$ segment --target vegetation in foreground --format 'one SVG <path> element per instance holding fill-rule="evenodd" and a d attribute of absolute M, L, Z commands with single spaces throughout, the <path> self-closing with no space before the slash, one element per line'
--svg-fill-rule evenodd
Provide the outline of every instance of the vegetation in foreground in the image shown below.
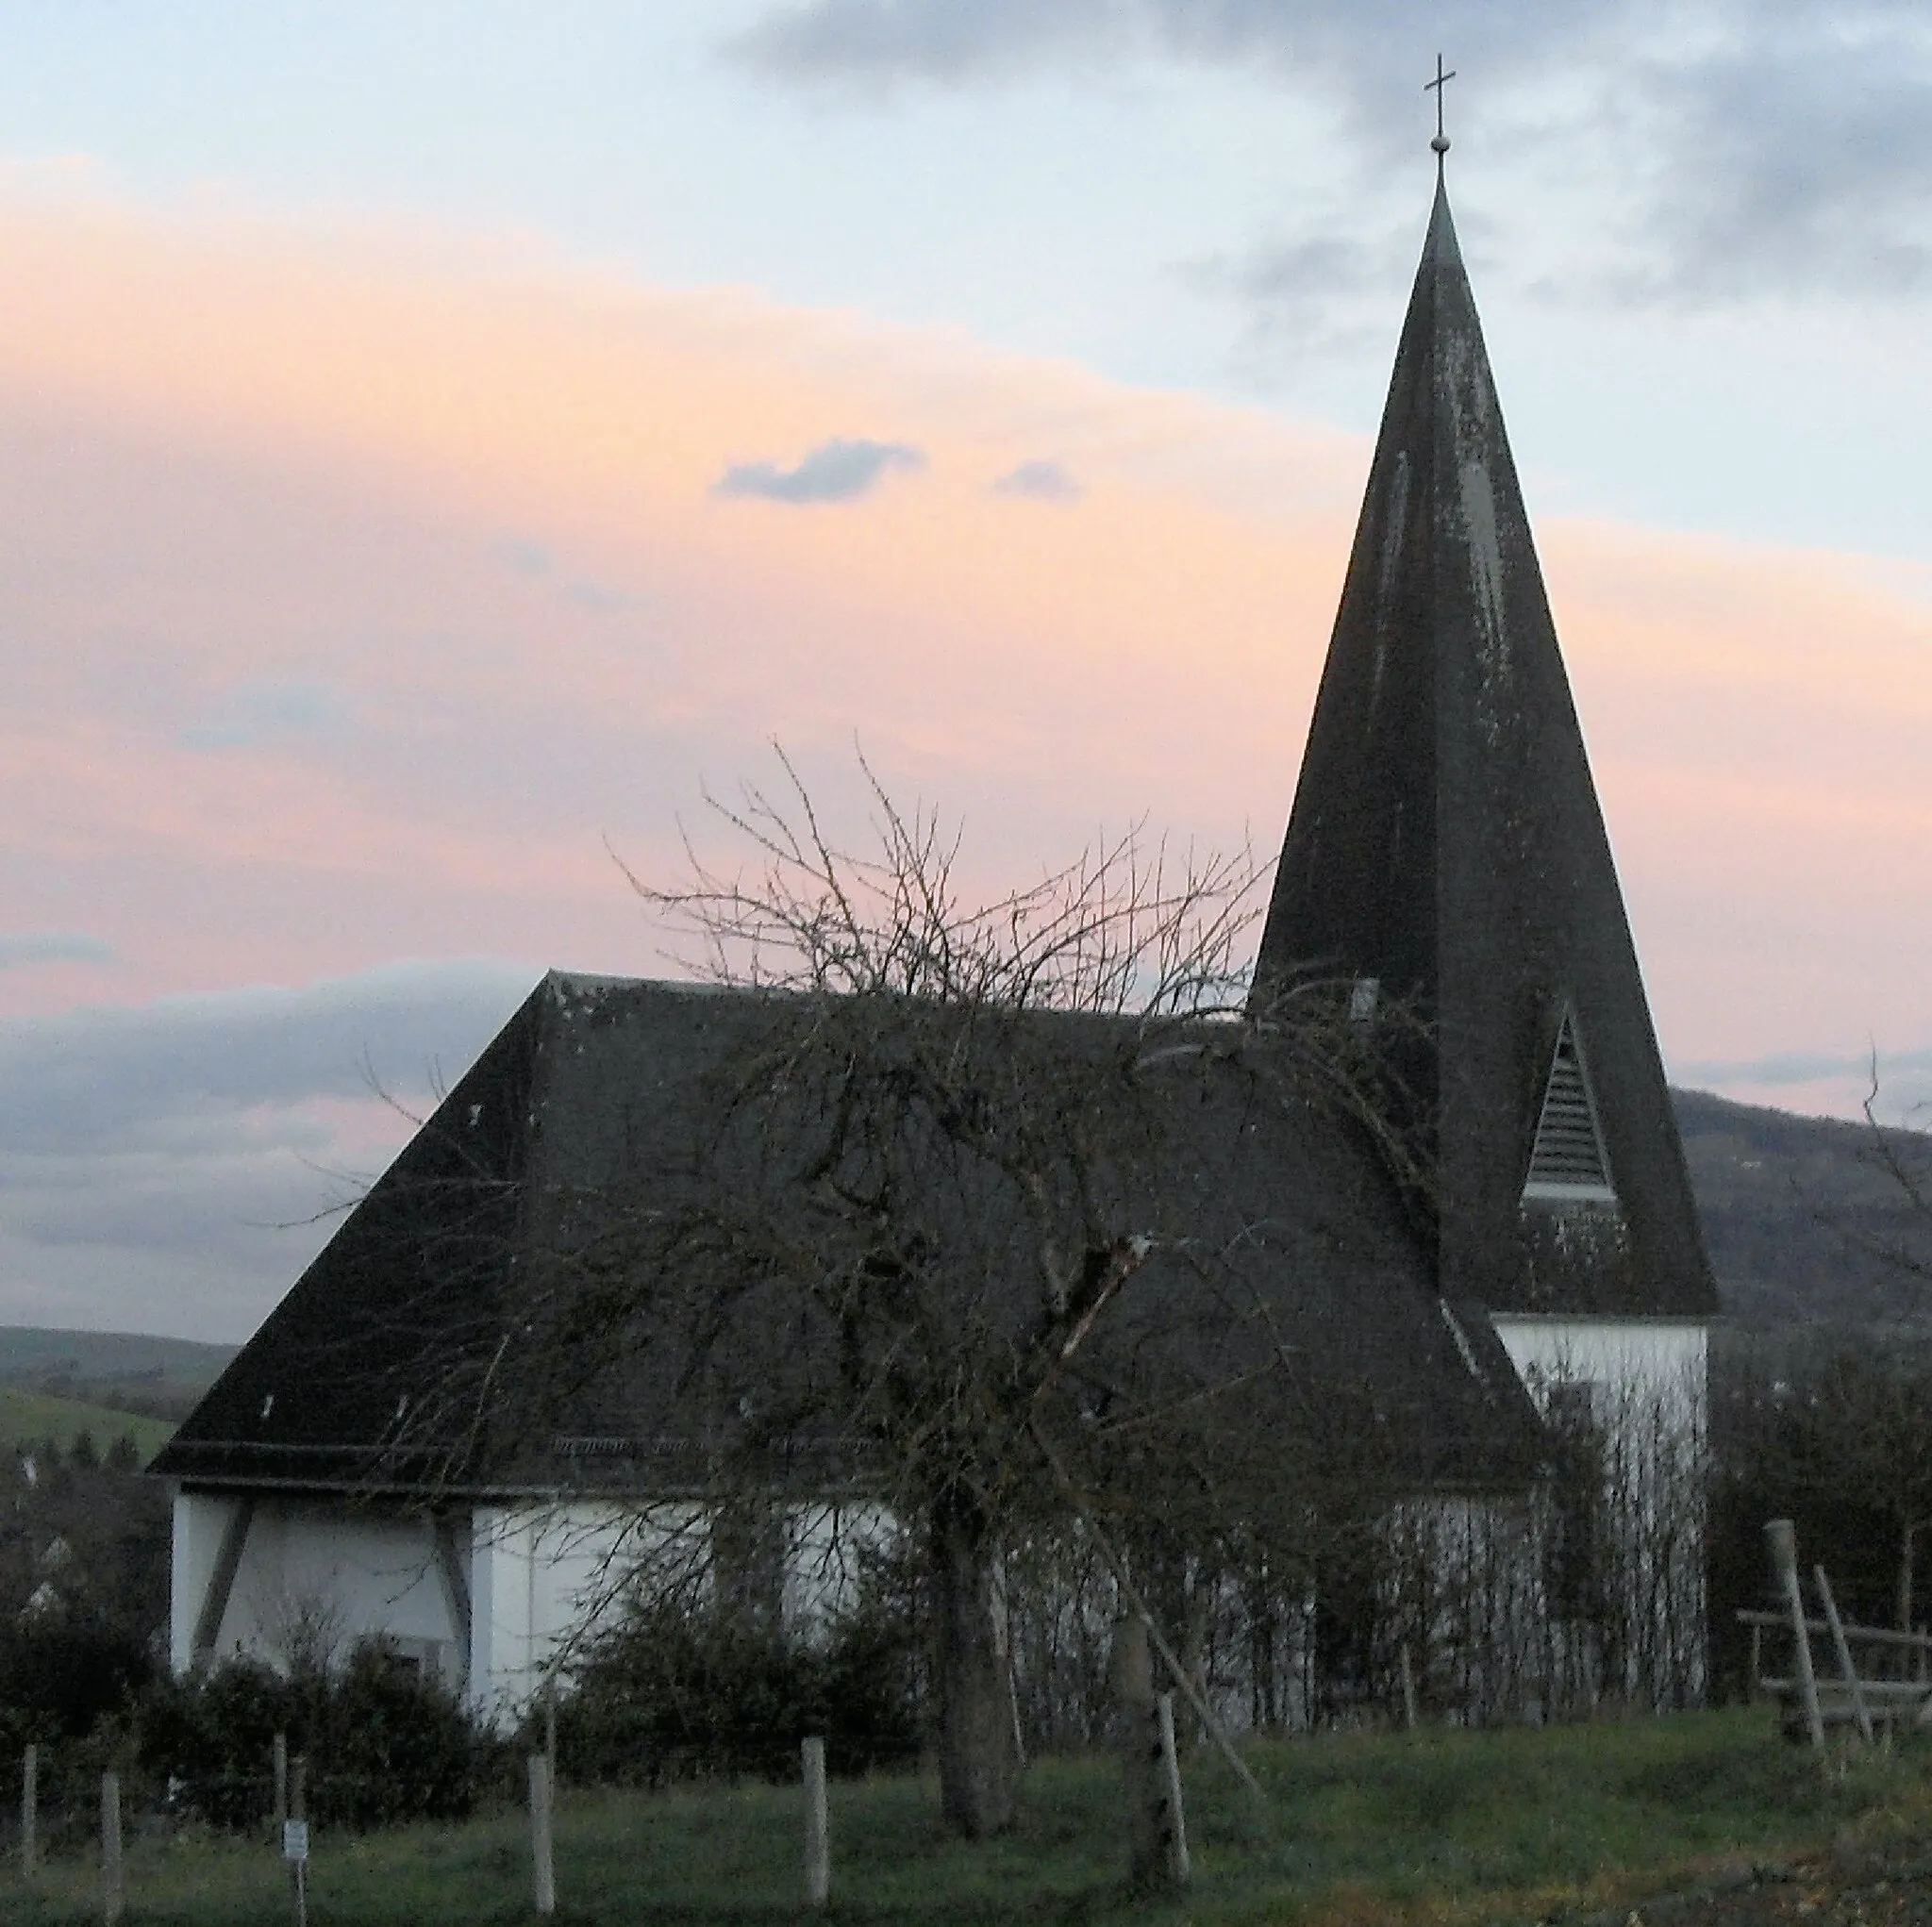
<path fill-rule="evenodd" d="M 883 1922 L 1302 1922 L 1306 1923 L 1528 1921 L 1629 1905 L 1739 1863 L 1783 1858 L 1847 1832 L 1881 1838 L 1932 1822 L 1932 1745 L 1845 1758 L 1831 1771 L 1776 1737 L 1771 1714 L 1760 1708 L 1547 1729 L 1332 1736 L 1257 1743 L 1249 1755 L 1272 1800 L 1260 1812 L 1210 1753 L 1193 1755 L 1187 1769 L 1196 1880 L 1184 1899 L 1130 1892 L 1120 1876 L 1119 1770 L 1104 1755 L 1042 1762 L 1026 1776 L 1017 1830 L 991 1842 L 966 1843 L 941 1832 L 936 1786 L 924 1776 L 878 1777 L 833 1786 L 834 1919 Z M 559 1922 L 777 1923 L 800 1919 L 801 1799 L 796 1786 L 563 1793 L 556 1824 Z M 317 1829 L 310 1882 L 312 1919 L 321 1923 L 518 1921 L 531 1917 L 524 1817 L 508 1809 L 460 1826 L 418 1825 L 359 1836 Z M 193 1830 L 136 1839 L 128 1852 L 128 1920 L 217 1926 L 278 1919 L 286 1907 L 286 1874 L 268 1842 Z M 91 1853 L 58 1856 L 28 1892 L 14 1864 L 0 1880 L 0 1923 L 70 1922 L 99 1918 L 97 1873 Z"/>

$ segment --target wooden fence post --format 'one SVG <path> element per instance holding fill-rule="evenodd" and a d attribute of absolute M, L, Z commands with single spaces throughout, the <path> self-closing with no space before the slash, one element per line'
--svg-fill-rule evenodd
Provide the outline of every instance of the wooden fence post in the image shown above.
<path fill-rule="evenodd" d="M 111 1927 L 121 1920 L 125 1907 L 125 1886 L 120 1786 L 117 1772 L 105 1771 L 101 1783 L 101 1829 L 104 1920 Z"/>
<path fill-rule="evenodd" d="M 279 1843 L 283 1829 L 290 1817 L 289 1795 L 289 1761 L 287 1734 L 279 1730 L 273 1737 L 272 1758 L 275 1837 Z"/>
<path fill-rule="evenodd" d="M 289 1818 L 285 1823 L 284 1852 L 291 1866 L 292 1916 L 295 1927 L 307 1927 L 307 1867 L 308 1863 L 307 1807 L 308 1761 L 305 1755 L 296 1755 L 291 1763 L 289 1795 Z M 299 1853 L 290 1853 L 290 1828 L 298 1828 Z"/>
<path fill-rule="evenodd" d="M 1811 1745 L 1822 1753 L 1825 1743 L 1797 1564 L 1794 1523 L 1787 1519 L 1768 1521 L 1765 1530 L 1774 1567 L 1779 1578 L 1791 1619 L 1795 1651 L 1795 1663 Z"/>
<path fill-rule="evenodd" d="M 30 1883 L 37 1877 L 39 1863 L 38 1819 L 38 1746 L 30 1742 L 25 1749 L 23 1759 L 22 1792 L 22 1870 L 24 1880 Z"/>
<path fill-rule="evenodd" d="M 555 1914 L 556 1901 L 554 1868 L 553 1785 L 551 1757 L 542 1752 L 529 1754 L 527 1765 L 531 1832 L 534 1911 L 541 1918 Z"/>
<path fill-rule="evenodd" d="M 1419 1724 L 1416 1690 L 1408 1643 L 1405 1640 L 1399 1647 L 1399 1679 L 1406 1731 L 1413 1732 Z"/>
<path fill-rule="evenodd" d="M 806 1808 L 805 1862 L 807 1902 L 810 1907 L 823 1907 L 828 1901 L 830 1885 L 830 1851 L 827 1795 L 824 1738 L 814 1736 L 802 1741 L 803 1774 Z"/>
<path fill-rule="evenodd" d="M 1814 1574 L 1832 1637 L 1840 1671 L 1845 1681 L 1862 1739 L 1868 1746 L 1874 1742 L 1874 1729 L 1866 1701 L 1824 1569 L 1820 1563 L 1814 1566 Z"/>

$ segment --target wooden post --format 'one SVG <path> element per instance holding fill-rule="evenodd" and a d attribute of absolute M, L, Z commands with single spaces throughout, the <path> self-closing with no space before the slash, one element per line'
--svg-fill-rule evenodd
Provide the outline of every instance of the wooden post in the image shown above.
<path fill-rule="evenodd" d="M 1872 1744 L 1874 1736 L 1869 1711 L 1824 1568 L 1820 1564 L 1814 1566 L 1814 1574 L 1832 1637 L 1840 1671 L 1847 1686 L 1861 1736 L 1866 1744 Z"/>
<path fill-rule="evenodd" d="M 1756 1703 L 1761 1689 L 1762 1665 L 1762 1627 L 1755 1623 L 1750 1628 L 1749 1675 L 1747 1688 L 1747 1703 Z"/>
<path fill-rule="evenodd" d="M 1790 1520 L 1774 1520 L 1767 1523 L 1765 1530 L 1773 1563 L 1786 1599 L 1792 1624 L 1795 1664 L 1811 1746 L 1822 1753 L 1825 1744 L 1797 1564 L 1794 1525 Z"/>
<path fill-rule="evenodd" d="M 279 1841 L 285 1825 L 290 1817 L 289 1799 L 289 1757 L 286 1733 L 278 1731 L 273 1737 L 272 1759 L 273 1773 L 275 1837 Z"/>
<path fill-rule="evenodd" d="M 289 1792 L 289 1816 L 284 1834 L 284 1852 L 291 1868 L 292 1916 L 295 1927 L 307 1927 L 307 1867 L 308 1863 L 307 1811 L 308 1762 L 306 1756 L 296 1755 L 291 1763 Z M 290 1853 L 289 1829 L 291 1825 L 299 1830 L 300 1853 Z"/>
<path fill-rule="evenodd" d="M 1081 1522 L 1089 1532 L 1126 1602 L 1141 1618 L 1150 1640 L 1160 1654 L 1185 1699 L 1237 1776 L 1264 1809 L 1267 1803 L 1262 1788 L 1233 1746 L 1232 1741 L 1158 1630 L 1125 1565 L 1100 1526 L 1051 1442 L 1036 1422 L 1029 1420 L 1029 1429 L 1046 1463 L 1072 1503 Z"/>
<path fill-rule="evenodd" d="M 802 1741 L 803 1776 L 806 1806 L 805 1851 L 806 1891 L 808 1905 L 816 1908 L 827 1903 L 830 1885 L 830 1852 L 824 1748 L 823 1737 L 811 1736 Z"/>
<path fill-rule="evenodd" d="M 552 1762 L 548 1753 L 530 1753 L 527 1764 L 531 1826 L 534 1909 L 540 1917 L 554 1915 L 556 1904 L 554 1868 L 553 1791 Z"/>
<path fill-rule="evenodd" d="M 1406 1731 L 1413 1732 L 1419 1726 L 1416 1691 L 1408 1644 L 1405 1640 L 1399 1647 L 1399 1678 Z"/>
<path fill-rule="evenodd" d="M 125 1887 L 120 1786 L 117 1772 L 104 1772 L 101 1783 L 101 1827 L 104 1919 L 108 1927 L 116 1927 L 125 1911 Z"/>
<path fill-rule="evenodd" d="M 30 1743 L 25 1749 L 23 1759 L 22 1793 L 22 1870 L 24 1880 L 30 1883 L 37 1877 L 39 1861 L 38 1822 L 38 1746 Z"/>
<path fill-rule="evenodd" d="M 1176 1886 L 1188 1884 L 1191 1868 L 1186 1834 L 1183 1795 L 1174 1735 L 1172 1693 L 1162 1693 L 1157 1700 L 1158 1737 L 1166 1809 L 1165 1841 L 1168 1880 Z"/>
<path fill-rule="evenodd" d="M 1147 1624 L 1137 1613 L 1129 1613 L 1116 1622 L 1109 1664 L 1109 1688 L 1114 1709 L 1115 1737 L 1122 1762 L 1129 1878 L 1143 1885 L 1160 1881 L 1168 1872 L 1165 1815 L 1167 1800 Z"/>

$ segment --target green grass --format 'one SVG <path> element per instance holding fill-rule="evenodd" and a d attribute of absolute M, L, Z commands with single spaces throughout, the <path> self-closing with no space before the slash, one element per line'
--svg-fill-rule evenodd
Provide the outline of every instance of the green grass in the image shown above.
<path fill-rule="evenodd" d="M 1256 1745 L 1248 1756 L 1272 1798 L 1262 1813 L 1210 1754 L 1186 1766 L 1197 1878 L 1184 1900 L 1132 1894 L 1122 1882 L 1117 1769 L 1102 1757 L 1045 1762 L 1027 1775 L 1020 1827 L 1007 1838 L 975 1846 L 942 1836 L 930 1780 L 888 1778 L 833 1786 L 834 1895 L 831 1920 L 989 1927 L 993 1923 L 1305 1923 L 1305 1927 L 1529 1921 L 1561 1909 L 1620 1906 L 1696 1879 L 1724 1859 L 1781 1857 L 1852 1827 L 1875 1834 L 1932 1820 L 1932 1748 L 1856 1760 L 1831 1775 L 1777 1738 L 1762 1709 L 1557 1729 L 1317 1738 Z M 558 1921 L 566 1927 L 622 1922 L 758 1927 L 800 1919 L 801 1819 L 796 1787 L 757 1787 L 660 1794 L 564 1793 L 557 1815 Z M 523 1817 L 508 1812 L 458 1828 L 411 1827 L 372 1836 L 316 1836 L 310 1892 L 316 1927 L 385 1922 L 493 1923 L 531 1919 Z M 268 1846 L 193 1835 L 130 1847 L 129 1921 L 224 1927 L 287 1919 L 285 1874 Z M 35 1895 L 24 1892 L 16 1869 L 0 1876 L 0 1923 L 75 1922 L 99 1918 L 92 1865 L 68 1858 L 48 1868 Z"/>
<path fill-rule="evenodd" d="M 0 1387 L 0 1447 L 35 1443 L 53 1437 L 66 1448 L 82 1431 L 89 1431 L 101 1453 L 123 1435 L 132 1436 L 143 1464 L 155 1454 L 175 1430 L 167 1421 L 82 1401 Z"/>

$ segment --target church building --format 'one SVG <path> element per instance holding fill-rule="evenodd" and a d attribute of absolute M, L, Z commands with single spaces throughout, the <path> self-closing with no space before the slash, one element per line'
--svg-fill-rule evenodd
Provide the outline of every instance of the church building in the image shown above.
<path fill-rule="evenodd" d="M 1467 1717 L 1552 1712 L 1579 1695 L 1678 1703 L 1702 1692 L 1704 1627 L 1699 1514 L 1707 1323 L 1718 1309 L 1629 927 L 1439 164 L 1438 185 L 1255 969 L 1257 1005 L 1303 981 L 1340 984 L 1352 1022 L 1388 1036 L 1391 1132 L 1430 1184 L 1404 1188 L 1363 1150 L 1288 1121 L 1192 1160 L 1191 1209 L 1277 1227 L 1250 1281 L 1309 1370 L 1347 1374 L 1400 1444 L 1415 1495 L 1390 1514 L 1438 1571 L 1481 1559 L 1507 1575 L 1514 1657 L 1462 1662 Z M 241 1653 L 280 1662 L 358 1636 L 384 1636 L 496 1719 L 516 1718 L 580 1630 L 641 1500 L 666 1490 L 660 1422 L 647 1410 L 604 1406 L 551 1436 L 393 1449 L 430 1401 L 452 1402 L 441 1362 L 461 1352 L 479 1413 L 526 1325 L 520 1306 L 568 1214 L 561 1200 L 662 1154 L 755 993 L 556 974 L 548 976 L 343 1224 L 154 1464 L 175 1486 L 172 1662 L 184 1673 Z M 1445 1607 L 1426 1605 L 1417 1640 L 1451 1639 Z"/>

